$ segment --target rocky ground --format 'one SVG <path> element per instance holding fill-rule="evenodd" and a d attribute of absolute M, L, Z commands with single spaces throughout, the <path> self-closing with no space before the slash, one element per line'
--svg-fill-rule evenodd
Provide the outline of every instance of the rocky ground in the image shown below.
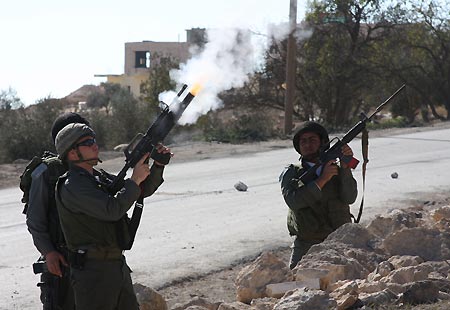
<path fill-rule="evenodd" d="M 246 265 L 253 261 L 257 257 L 248 257 L 223 270 L 214 271 L 208 274 L 193 278 L 186 278 L 155 289 L 165 298 L 170 308 L 177 304 L 186 302 L 197 296 L 206 298 L 213 302 L 232 302 L 236 300 L 236 290 L 234 282 L 239 271 Z M 208 143 L 203 142 L 178 144 L 170 147 L 175 154 L 173 162 L 180 162 L 228 156 L 238 156 L 248 153 L 265 151 L 293 146 L 290 139 L 238 145 L 224 144 L 212 142 Z M 14 163 L 0 165 L 0 188 L 13 187 L 19 185 L 19 177 L 27 162 L 26 160 L 19 160 Z M 121 153 L 113 152 L 102 152 L 105 162 L 101 165 L 105 170 L 116 171 L 124 164 Z M 371 133 L 371 137 L 415 131 L 435 129 L 441 127 L 450 127 L 449 123 L 437 124 L 433 127 L 426 127 L 376 131 Z M 450 309 L 449 301 L 428 305 L 422 305 L 411 307 L 402 307 L 402 309 L 422 310 L 443 309 Z M 441 195 L 438 202 L 431 197 L 423 197 L 417 201 L 418 204 L 429 203 L 448 203 L 450 199 Z M 289 259 L 290 249 L 286 248 L 273 249 L 275 254 L 286 263 Z M 387 306 L 381 309 L 398 309 L 398 306 Z"/>

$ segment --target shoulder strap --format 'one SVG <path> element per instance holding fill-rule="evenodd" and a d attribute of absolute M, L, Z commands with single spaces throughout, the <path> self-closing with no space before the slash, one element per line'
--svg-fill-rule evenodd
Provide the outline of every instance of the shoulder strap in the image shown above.
<path fill-rule="evenodd" d="M 368 161 L 369 163 L 368 154 L 368 143 L 369 145 L 368 138 L 368 132 L 366 128 L 362 130 L 361 144 L 362 142 L 362 154 L 363 158 L 362 173 L 362 179 L 363 191 L 362 198 L 358 214 L 356 220 L 354 217 L 355 223 L 359 223 L 362 215 L 364 200 L 365 184 L 366 172 L 366 168 Z"/>

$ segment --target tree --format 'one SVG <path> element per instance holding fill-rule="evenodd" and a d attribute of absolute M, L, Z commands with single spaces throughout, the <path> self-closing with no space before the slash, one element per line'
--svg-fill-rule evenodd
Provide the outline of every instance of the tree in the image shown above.
<path fill-rule="evenodd" d="M 170 71 L 173 69 L 178 68 L 178 62 L 170 56 L 165 56 L 155 53 L 153 55 L 148 80 L 142 83 L 140 88 L 141 96 L 140 100 L 144 102 L 144 103 L 148 103 L 154 107 L 158 106 L 159 102 L 159 94 L 165 91 L 172 90 L 176 87 L 175 83 L 171 80 L 170 75 Z"/>
<path fill-rule="evenodd" d="M 21 100 L 17 95 L 16 91 L 10 87 L 8 90 L 2 90 L 0 93 L 0 110 L 4 110 L 17 109 L 24 106 Z"/>
<path fill-rule="evenodd" d="M 314 118 L 321 119 L 333 127 L 338 128 L 351 122 L 359 113 L 363 104 L 365 95 L 371 91 L 371 86 L 377 77 L 369 60 L 375 43 L 378 41 L 387 39 L 393 27 L 389 21 L 385 11 L 381 9 L 383 4 L 382 0 L 324 0 L 326 1 L 312 1 L 306 20 L 314 30 L 313 35 L 300 46 L 298 56 L 299 64 L 298 69 L 299 107 L 306 106 L 309 115 L 313 110 Z"/>
<path fill-rule="evenodd" d="M 94 92 L 89 94 L 86 100 L 86 106 L 91 109 L 105 109 L 106 114 L 110 113 L 108 108 L 110 99 L 107 93 L 109 88 L 114 86 L 109 83 L 101 83 L 100 86 L 102 90 L 103 91 Z"/>
<path fill-rule="evenodd" d="M 431 1 L 413 1 L 415 2 L 400 3 L 396 9 L 398 13 L 396 17 L 397 26 L 392 34 L 392 40 L 379 47 L 385 50 L 384 57 L 378 57 L 378 66 L 398 79 L 407 84 L 410 89 L 414 90 L 415 94 L 410 95 L 416 98 L 416 103 L 410 109 L 417 109 L 428 105 L 436 119 L 450 119 L 450 18 L 448 14 L 450 5 Z M 443 117 L 437 113 L 436 106 L 444 105 L 447 111 L 447 116 Z"/>
<path fill-rule="evenodd" d="M 26 108 L 22 107 L 17 109 L 3 110 L 0 111 L 0 142 L 3 146 L 0 155 L 1 162 L 9 162 L 18 158 L 29 159 L 36 155 L 40 155 L 46 150 L 54 150 L 53 142 L 50 135 L 51 127 L 55 118 L 62 112 L 63 104 L 61 100 L 48 98 L 39 100 L 36 104 Z"/>

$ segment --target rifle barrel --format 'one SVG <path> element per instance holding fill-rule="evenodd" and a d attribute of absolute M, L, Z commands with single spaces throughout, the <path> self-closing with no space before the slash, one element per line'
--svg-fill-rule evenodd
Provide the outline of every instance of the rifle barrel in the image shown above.
<path fill-rule="evenodd" d="M 381 104 L 376 108 L 375 112 L 372 113 L 368 119 L 369 120 L 371 120 L 374 115 L 375 115 L 382 110 L 385 105 L 391 100 L 401 91 L 406 87 L 406 84 L 404 84 L 398 89 L 388 98 Z"/>

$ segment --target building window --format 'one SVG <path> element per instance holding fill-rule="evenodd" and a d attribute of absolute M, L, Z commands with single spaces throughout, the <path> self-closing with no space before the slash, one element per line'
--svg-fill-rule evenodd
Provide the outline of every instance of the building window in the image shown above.
<path fill-rule="evenodd" d="M 136 51 L 135 54 L 135 68 L 149 68 L 150 66 L 150 52 L 148 51 Z"/>

